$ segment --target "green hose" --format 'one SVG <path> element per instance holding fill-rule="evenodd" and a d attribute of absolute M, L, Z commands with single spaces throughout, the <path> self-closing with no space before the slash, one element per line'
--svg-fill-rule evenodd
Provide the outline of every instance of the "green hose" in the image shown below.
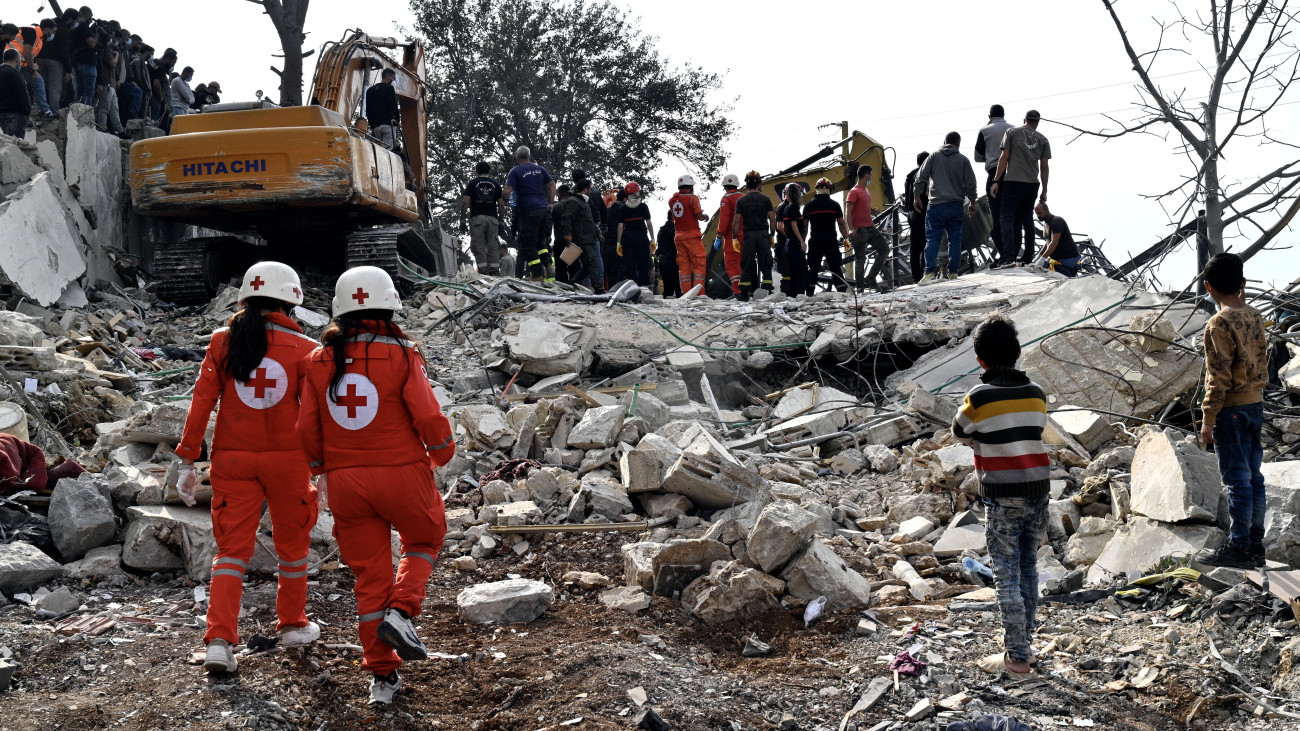
<path fill-rule="evenodd" d="M 641 314 L 662 328 L 680 342 L 703 350 L 725 352 L 744 352 L 760 350 L 781 350 L 793 348 L 810 346 L 813 341 L 789 343 L 785 344 L 741 347 L 717 347 L 698 344 L 682 337 L 662 322 L 643 310 L 630 304 L 619 302 L 618 305 L 625 307 Z"/>
<path fill-rule="evenodd" d="M 411 274 L 421 280 L 440 286 L 464 292 L 471 291 L 467 285 L 446 281 L 426 277 L 410 267 L 405 261 L 399 258 L 399 264 Z"/>
<path fill-rule="evenodd" d="M 165 370 L 143 374 L 137 377 L 144 378 L 162 376 L 181 373 L 195 370 L 200 366 L 196 365 L 189 366 Z"/>

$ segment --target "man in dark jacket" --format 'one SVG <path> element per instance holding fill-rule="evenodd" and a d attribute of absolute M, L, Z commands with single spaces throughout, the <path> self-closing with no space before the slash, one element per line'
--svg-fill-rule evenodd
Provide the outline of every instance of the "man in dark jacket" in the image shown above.
<path fill-rule="evenodd" d="M 554 206 L 552 212 L 555 224 L 556 250 L 561 254 L 570 243 L 580 246 L 582 253 L 575 265 L 566 265 L 556 256 L 557 272 L 563 272 L 564 281 L 577 282 L 587 277 L 598 295 L 604 291 L 596 266 L 596 248 L 600 240 L 599 234 L 587 203 L 578 197 L 574 197 L 569 186 L 563 184 L 557 188 L 558 201 Z"/>
<path fill-rule="evenodd" d="M 0 66 L 0 132 L 19 138 L 24 136 L 26 125 L 26 120 L 31 111 L 31 104 L 26 85 L 19 70 L 21 55 L 16 49 L 5 48 Z"/>
<path fill-rule="evenodd" d="M 221 91 L 220 83 L 215 82 L 201 83 L 194 89 L 194 101 L 191 108 L 197 111 L 201 111 L 205 105 L 220 103 L 219 95 Z"/>
<path fill-rule="evenodd" d="M 395 148 L 396 142 L 394 128 L 399 117 L 399 107 L 393 84 L 396 75 L 394 69 L 385 69 L 381 75 L 381 82 L 370 87 L 366 92 L 365 96 L 367 121 L 372 135 L 378 139 L 384 146 L 391 150 Z"/>
<path fill-rule="evenodd" d="M 922 152 L 917 155 L 917 167 L 906 176 L 903 194 L 903 202 L 909 226 L 909 245 L 910 271 L 913 282 L 919 282 L 924 273 L 924 252 L 926 247 L 925 230 L 925 214 L 928 204 L 927 195 L 916 193 L 914 189 L 916 180 L 921 167 L 929 156 L 930 152 Z M 919 201 L 919 209 L 914 205 Z"/>
<path fill-rule="evenodd" d="M 45 80 L 48 104 L 53 112 L 58 112 L 62 107 L 64 83 L 70 78 L 71 68 L 70 47 L 70 33 L 61 22 L 50 19 L 43 19 L 40 24 L 43 34 L 42 47 L 36 58 L 38 71 Z"/>
<path fill-rule="evenodd" d="M 620 189 L 616 194 L 616 200 L 607 207 L 607 223 L 604 242 L 602 248 L 602 258 L 604 265 L 604 279 L 607 284 L 612 285 L 621 281 L 624 277 L 622 265 L 622 259 L 617 250 L 617 227 L 614 222 L 618 220 L 625 205 L 626 194 Z"/>
<path fill-rule="evenodd" d="M 680 297 L 682 294 L 677 260 L 676 233 L 672 210 L 670 208 L 666 223 L 659 228 L 656 236 L 657 250 L 657 265 L 660 275 L 663 288 L 663 297 Z"/>

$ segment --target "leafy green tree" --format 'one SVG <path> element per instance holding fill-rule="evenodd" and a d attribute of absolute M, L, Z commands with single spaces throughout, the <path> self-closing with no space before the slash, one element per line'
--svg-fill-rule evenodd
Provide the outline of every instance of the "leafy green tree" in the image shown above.
<path fill-rule="evenodd" d="M 488 160 L 500 173 L 512 166 L 514 150 L 522 144 L 559 179 L 567 180 L 575 168 L 583 168 L 597 186 L 604 187 L 630 178 L 654 188 L 647 176 L 667 159 L 674 159 L 706 180 L 716 179 L 726 158 L 721 147 L 731 130 L 729 105 L 716 99 L 722 77 L 691 66 L 673 67 L 657 52 L 657 39 L 643 34 L 635 22 L 607 0 L 552 3 L 544 0 L 410 0 L 418 31 L 426 44 L 432 100 L 429 127 L 431 201 L 434 208 L 454 208 L 478 160 Z"/>

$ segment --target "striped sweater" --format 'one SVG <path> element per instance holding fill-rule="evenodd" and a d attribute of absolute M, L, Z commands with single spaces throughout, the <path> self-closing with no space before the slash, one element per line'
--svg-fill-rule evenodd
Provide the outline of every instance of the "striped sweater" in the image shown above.
<path fill-rule="evenodd" d="M 1023 372 L 1013 368 L 994 366 L 980 376 L 983 383 L 968 392 L 953 422 L 952 431 L 958 440 L 972 446 L 981 495 L 988 498 L 1041 497 L 1049 493 L 1050 460 L 1041 438 L 1047 421 L 1045 392 Z"/>

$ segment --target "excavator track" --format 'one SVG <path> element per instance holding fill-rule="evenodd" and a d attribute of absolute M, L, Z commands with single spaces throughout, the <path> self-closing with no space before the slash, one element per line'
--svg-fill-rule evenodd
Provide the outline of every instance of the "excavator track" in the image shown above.
<path fill-rule="evenodd" d="M 362 266 L 375 266 L 387 271 L 396 283 L 401 279 L 402 272 L 398 262 L 398 236 L 408 230 L 408 226 L 390 226 L 357 230 L 347 236 L 346 264 L 347 268 Z"/>
<path fill-rule="evenodd" d="M 180 305 L 192 305 L 207 302 L 215 293 L 223 278 L 221 262 L 221 249 L 223 245 L 239 241 L 230 237 L 207 237 L 158 245 L 154 255 L 153 272 L 157 280 L 156 293 L 161 300 Z"/>

